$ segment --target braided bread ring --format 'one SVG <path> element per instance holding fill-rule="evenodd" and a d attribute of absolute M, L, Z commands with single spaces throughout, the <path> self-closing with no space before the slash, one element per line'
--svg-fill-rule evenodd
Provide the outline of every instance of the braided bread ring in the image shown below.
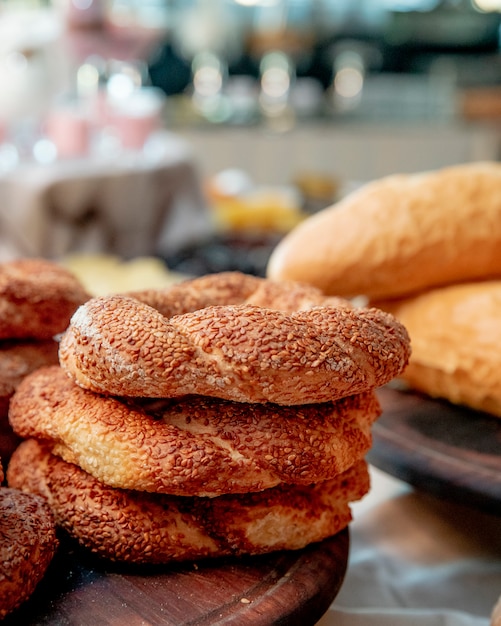
<path fill-rule="evenodd" d="M 258 491 L 281 483 L 306 484 L 332 478 L 363 457 L 371 446 L 370 426 L 380 413 L 380 407 L 373 391 L 331 403 L 291 407 L 236 403 L 205 397 L 190 397 L 180 400 L 144 400 L 133 403 L 83 390 L 72 382 L 59 367 L 49 367 L 38 370 L 23 381 L 12 399 L 9 416 L 12 427 L 23 438 L 33 437 L 50 441 L 55 454 L 78 465 L 104 483 L 116 487 L 180 495 L 212 496 L 227 493 Z"/>
<path fill-rule="evenodd" d="M 2 487 L 0 493 L 0 620 L 21 605 L 33 592 L 44 575 L 57 547 L 56 531 L 53 516 L 47 503 L 38 495 L 28 494 L 12 488 Z"/>
<path fill-rule="evenodd" d="M 90 297 L 73 274 L 66 269 L 52 262 L 41 259 L 21 259 L 0 264 L 0 339 L 29 338 L 48 339 L 64 331 L 74 310 Z"/>
<path fill-rule="evenodd" d="M 361 461 L 332 480 L 309 486 L 280 486 L 257 493 L 209 498 L 186 498 L 115 489 L 105 486 L 75 465 L 68 463 L 49 453 L 48 449 L 34 440 L 27 440 L 16 450 L 8 469 L 9 483 L 25 490 L 40 494 L 47 498 L 58 524 L 63 527 L 84 546 L 99 555 L 114 560 L 141 563 L 162 563 L 228 555 L 257 554 L 286 549 L 298 549 L 336 534 L 350 523 L 351 515 L 348 503 L 361 498 L 369 489 L 369 478 L 365 461 Z"/>
<path fill-rule="evenodd" d="M 273 281 L 237 272 L 222 272 L 204 276 L 173 285 L 165 289 L 153 289 L 131 292 L 127 294 L 156 309 L 165 317 L 171 317 L 212 306 L 248 304 L 290 312 L 307 309 L 317 306 L 340 305 L 351 306 L 347 300 L 333 296 L 327 297 L 316 287 L 291 281 Z"/>
<path fill-rule="evenodd" d="M 130 297 L 115 295 L 90 300 L 78 309 L 61 341 L 59 355 L 61 365 L 81 386 L 99 393 L 129 396 L 170 397 L 197 394 L 250 403 L 270 402 L 285 405 L 295 405 L 330 401 L 383 385 L 403 371 L 410 353 L 409 340 L 406 330 L 393 316 L 376 309 L 358 309 L 341 306 L 321 307 L 290 313 L 250 305 L 230 306 L 212 306 L 168 319 L 151 307 Z"/>
<path fill-rule="evenodd" d="M 16 388 L 25 376 L 40 367 L 58 363 L 58 343 L 51 339 L 44 341 L 0 341 L 0 454 L 3 463 L 7 463 L 13 451 L 19 443 L 19 439 L 13 432 L 8 422 L 8 413 L 10 400 Z"/>
<path fill-rule="evenodd" d="M 11 397 L 16 388 L 24 377 L 39 367 L 58 363 L 58 344 L 53 339 L 44 341 L 4 341 L 0 342 L 0 401 Z M 3 414 L 0 411 L 0 420 Z"/>

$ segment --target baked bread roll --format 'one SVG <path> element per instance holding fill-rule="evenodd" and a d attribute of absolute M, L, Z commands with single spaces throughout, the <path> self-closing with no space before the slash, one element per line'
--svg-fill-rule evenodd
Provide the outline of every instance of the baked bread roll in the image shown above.
<path fill-rule="evenodd" d="M 90 297 L 79 281 L 70 271 L 55 263 L 47 260 L 26 258 L 0 264 L 0 339 L 49 339 L 64 331 L 74 310 Z"/>
<path fill-rule="evenodd" d="M 367 453 L 371 444 L 371 425 L 380 414 L 380 407 L 373 390 L 335 402 L 294 407 L 238 403 L 196 396 L 175 400 L 129 400 L 102 396 L 80 388 L 58 367 L 42 368 L 23 380 L 11 402 L 10 421 L 16 433 L 24 438 L 34 437 L 50 442 L 52 452 L 78 465 L 109 486 L 179 495 L 213 496 L 238 492 L 257 491 L 283 483 L 306 484 L 328 479 L 346 470 Z"/>
<path fill-rule="evenodd" d="M 308 218 L 283 238 L 271 255 L 267 270 L 268 278 L 296 280 L 316 286 L 325 293 L 349 297 L 364 295 L 372 300 L 399 297 L 436 286 L 501 276 L 501 204 L 499 200 L 501 189 L 501 163 L 481 162 L 450 167 L 436 171 L 409 175 L 393 175 L 371 182 L 334 205 Z"/>
<path fill-rule="evenodd" d="M 407 328 L 411 336 L 413 349 L 409 364 L 401 376 L 410 386 L 431 396 L 444 398 L 452 402 L 488 412 L 501 417 L 501 362 L 499 348 L 501 344 L 501 280 L 459 284 L 435 289 L 407 299 L 377 303 L 383 308 L 393 313 Z"/>
<path fill-rule="evenodd" d="M 25 376 L 40 367 L 48 365 L 54 365 L 58 363 L 58 343 L 51 339 L 44 341 L 0 341 L 0 406 L 4 399 L 9 399 Z M 0 416 L 4 415 L 0 411 Z"/>
<path fill-rule="evenodd" d="M 336 478 L 316 485 L 298 486 L 284 485 L 256 493 L 210 498 L 180 497 L 114 489 L 103 484 L 76 466 L 50 454 L 47 447 L 34 440 L 26 440 L 15 452 L 8 469 L 9 484 L 30 492 L 43 495 L 49 503 L 59 526 L 63 527 L 86 548 L 110 560 L 140 563 L 163 563 L 229 555 L 258 554 L 285 549 L 299 549 L 335 534 L 345 528 L 351 519 L 349 503 L 362 498 L 369 489 L 369 478 L 365 461 L 361 461 Z"/>
<path fill-rule="evenodd" d="M 189 313 L 168 318 L 152 307 L 127 296 L 111 296 L 91 299 L 77 310 L 61 340 L 59 356 L 61 366 L 82 387 L 103 394 L 128 396 L 177 397 L 192 394 L 211 396 L 234 401 L 295 405 L 331 401 L 384 385 L 400 373 L 407 363 L 410 351 L 409 340 L 406 330 L 394 317 L 377 309 L 360 309 L 344 306 L 319 306 L 290 313 L 248 304 L 237 306 L 211 306 Z"/>
<path fill-rule="evenodd" d="M 58 363 L 58 343 L 50 339 L 43 341 L 31 341 L 13 340 L 0 341 L 0 456 L 4 463 L 8 462 L 13 451 L 19 442 L 19 438 L 14 434 L 8 422 L 8 413 L 10 400 L 16 388 L 26 375 L 40 367 Z"/>
<path fill-rule="evenodd" d="M 165 317 L 171 317 L 205 308 L 210 306 L 237 305 L 247 304 L 289 312 L 308 309 L 315 306 L 350 305 L 349 301 L 334 297 L 328 297 L 315 287 L 291 281 L 272 281 L 235 271 L 210 274 L 181 282 L 162 289 L 149 289 L 125 293 L 154 308 Z"/>
<path fill-rule="evenodd" d="M 44 575 L 55 553 L 58 544 L 54 519 L 50 508 L 44 498 L 12 488 L 2 487 L 0 491 L 0 619 L 2 619 L 29 598 Z"/>

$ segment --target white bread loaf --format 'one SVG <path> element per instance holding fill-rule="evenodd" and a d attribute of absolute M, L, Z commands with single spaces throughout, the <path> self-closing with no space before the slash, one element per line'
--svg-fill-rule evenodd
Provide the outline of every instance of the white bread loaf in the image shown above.
<path fill-rule="evenodd" d="M 413 350 L 410 362 L 402 376 L 410 386 L 431 396 L 444 398 L 454 403 L 485 411 L 501 417 L 501 358 L 499 348 L 501 344 L 501 280 L 454 285 L 435 289 L 411 298 L 377 303 L 380 307 L 393 313 L 408 330 L 411 337 Z"/>
<path fill-rule="evenodd" d="M 451 167 L 436 171 L 409 175 L 394 175 L 369 183 L 336 204 L 308 218 L 285 236 L 272 253 L 267 269 L 268 277 L 274 279 L 291 279 L 315 285 L 325 293 L 351 297 L 364 294 L 371 299 L 398 297 L 432 287 L 465 281 L 501 276 L 501 163 L 480 162 Z"/>

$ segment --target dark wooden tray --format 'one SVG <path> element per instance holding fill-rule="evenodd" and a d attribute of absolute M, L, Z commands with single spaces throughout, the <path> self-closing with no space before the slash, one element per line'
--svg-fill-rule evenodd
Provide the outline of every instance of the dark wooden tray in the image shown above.
<path fill-rule="evenodd" d="M 433 399 L 418 393 L 385 387 L 377 391 L 384 411 L 373 427 L 373 446 L 367 458 L 376 467 L 422 490 L 472 506 L 489 513 L 501 515 L 501 419 L 442 401 Z"/>
<path fill-rule="evenodd" d="M 349 533 L 347 528 L 334 537 L 296 552 L 280 552 L 264 556 L 201 562 L 170 567 L 140 568 L 123 567 L 94 559 L 65 538 L 44 579 L 28 602 L 4 621 L 4 625 L 102 626 L 106 625 L 149 626 L 205 626 L 215 624 L 246 626 L 291 625 L 306 626 L 315 624 L 326 611 L 341 587 L 347 567 L 349 547 Z"/>

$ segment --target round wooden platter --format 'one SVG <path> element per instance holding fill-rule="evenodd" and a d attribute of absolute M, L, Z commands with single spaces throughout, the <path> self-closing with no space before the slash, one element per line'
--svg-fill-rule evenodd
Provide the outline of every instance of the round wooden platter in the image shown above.
<path fill-rule="evenodd" d="M 373 446 L 367 458 L 374 466 L 421 489 L 444 498 L 448 498 L 496 515 L 501 515 L 501 419 L 479 412 L 428 397 L 418 393 L 385 387 L 377 391 L 384 412 L 373 427 Z"/>
<path fill-rule="evenodd" d="M 86 626 L 122 625 L 133 626 L 205 626 L 216 624 L 243 626 L 293 625 L 306 626 L 315 624 L 326 611 L 341 587 L 347 567 L 349 547 L 349 533 L 347 528 L 334 537 L 299 551 L 281 552 L 261 556 L 209 561 L 164 567 L 135 568 L 116 565 L 98 560 L 81 550 L 65 537 L 45 577 L 31 598 L 3 622 L 4 626 L 22 625 Z"/>

